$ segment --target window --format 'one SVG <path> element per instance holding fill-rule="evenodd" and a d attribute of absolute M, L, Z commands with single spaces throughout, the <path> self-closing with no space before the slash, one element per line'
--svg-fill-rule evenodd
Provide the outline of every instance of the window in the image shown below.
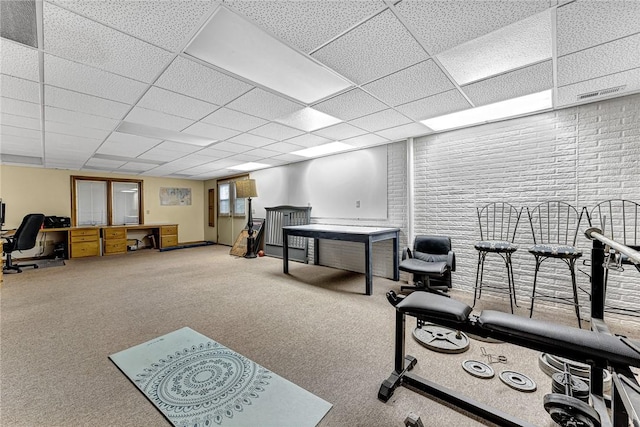
<path fill-rule="evenodd" d="M 223 183 L 218 183 L 219 201 L 218 199 L 219 205 L 218 216 L 231 216 L 231 212 L 233 212 L 233 216 L 245 216 L 246 211 L 245 204 L 245 199 L 236 199 L 235 194 L 235 181 L 228 181 Z"/>
<path fill-rule="evenodd" d="M 144 224 L 142 212 L 142 180 L 115 179 L 91 177 L 72 176 L 72 221 L 75 226 L 92 225 L 105 225 Z"/>

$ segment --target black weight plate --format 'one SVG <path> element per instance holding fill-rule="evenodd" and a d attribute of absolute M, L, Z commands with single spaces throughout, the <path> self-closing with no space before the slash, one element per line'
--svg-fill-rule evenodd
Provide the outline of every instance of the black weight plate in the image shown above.
<path fill-rule="evenodd" d="M 563 427 L 601 427 L 599 414 L 588 404 L 577 399 L 563 394 L 552 393 L 544 396 L 543 403 L 545 409 L 550 415 L 554 422 Z"/>
<path fill-rule="evenodd" d="M 434 351 L 444 353 L 461 353 L 467 350 L 470 344 L 469 338 L 463 333 L 443 326 L 427 323 L 420 328 L 416 327 L 413 332 L 414 338 L 421 344 L 427 348 Z"/>

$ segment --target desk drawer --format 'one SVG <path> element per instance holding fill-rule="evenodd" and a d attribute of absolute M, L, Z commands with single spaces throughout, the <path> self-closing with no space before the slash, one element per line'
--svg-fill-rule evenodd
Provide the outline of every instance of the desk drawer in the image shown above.
<path fill-rule="evenodd" d="M 172 235 L 174 236 L 161 236 L 161 248 L 163 248 L 175 246 L 178 244 L 178 239 L 177 235 Z"/>
<path fill-rule="evenodd" d="M 71 241 L 72 243 L 89 242 L 97 242 L 98 240 L 98 236 L 97 234 L 95 235 L 87 235 L 73 236 L 72 234 Z"/>
<path fill-rule="evenodd" d="M 120 239 L 126 239 L 126 230 L 123 228 L 118 228 L 114 229 L 103 229 L 103 237 L 105 240 Z"/>
<path fill-rule="evenodd" d="M 71 258 L 87 257 L 92 256 L 99 256 L 99 244 L 97 240 L 93 242 L 87 242 L 71 243 Z"/>
<path fill-rule="evenodd" d="M 72 239 L 76 237 L 91 236 L 95 237 L 97 239 L 99 235 L 99 229 L 97 228 L 89 228 L 85 229 L 74 229 L 70 230 L 70 234 Z"/>
<path fill-rule="evenodd" d="M 113 240 L 104 240 L 104 255 L 119 254 L 126 253 L 127 249 L 127 244 L 126 239 L 115 239 L 117 240 L 111 239 Z"/>
<path fill-rule="evenodd" d="M 161 226 L 161 228 L 160 232 L 161 236 L 176 235 L 177 235 L 177 225 L 170 225 L 166 226 Z"/>

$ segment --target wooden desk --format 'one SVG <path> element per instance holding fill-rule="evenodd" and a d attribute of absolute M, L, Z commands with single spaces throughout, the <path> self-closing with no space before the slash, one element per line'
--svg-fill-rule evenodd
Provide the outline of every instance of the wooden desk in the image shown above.
<path fill-rule="evenodd" d="M 127 253 L 127 239 L 129 231 L 138 231 L 147 230 L 153 237 L 155 249 L 163 249 L 178 245 L 178 224 L 137 224 L 133 225 L 101 226 L 93 227 L 42 228 L 39 232 L 46 233 L 62 233 L 66 247 L 67 258 L 74 258 Z"/>
<path fill-rule="evenodd" d="M 325 225 L 322 224 L 308 224 L 310 225 L 288 226 L 283 227 L 283 272 L 288 275 L 288 236 L 298 236 L 314 238 L 314 263 L 319 266 L 319 239 L 324 239 L 350 241 L 364 243 L 365 249 L 365 263 L 366 295 L 372 295 L 373 277 L 371 257 L 372 251 L 372 244 L 375 242 L 389 239 L 393 239 L 393 281 L 399 281 L 399 262 L 398 258 L 399 236 L 399 228 L 393 228 L 365 227 L 357 226 Z"/>

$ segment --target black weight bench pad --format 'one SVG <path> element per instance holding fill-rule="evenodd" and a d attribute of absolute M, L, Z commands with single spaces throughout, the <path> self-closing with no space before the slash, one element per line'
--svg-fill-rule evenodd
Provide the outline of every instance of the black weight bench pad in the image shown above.
<path fill-rule="evenodd" d="M 487 336 L 492 337 L 485 332 L 493 332 L 502 337 L 506 335 L 515 337 L 519 340 L 526 340 L 535 350 L 535 344 L 566 349 L 570 349 L 581 361 L 605 359 L 614 365 L 627 365 L 640 367 L 640 355 L 616 336 L 581 329 L 492 310 L 483 310 L 477 320 L 476 325 L 483 330 Z M 431 293 L 423 292 L 413 292 L 396 305 L 396 309 L 402 313 L 420 317 L 425 320 L 435 323 L 442 320 L 448 326 L 458 325 L 461 330 L 472 332 L 474 328 L 469 316 L 472 310 L 468 305 L 456 300 Z"/>

